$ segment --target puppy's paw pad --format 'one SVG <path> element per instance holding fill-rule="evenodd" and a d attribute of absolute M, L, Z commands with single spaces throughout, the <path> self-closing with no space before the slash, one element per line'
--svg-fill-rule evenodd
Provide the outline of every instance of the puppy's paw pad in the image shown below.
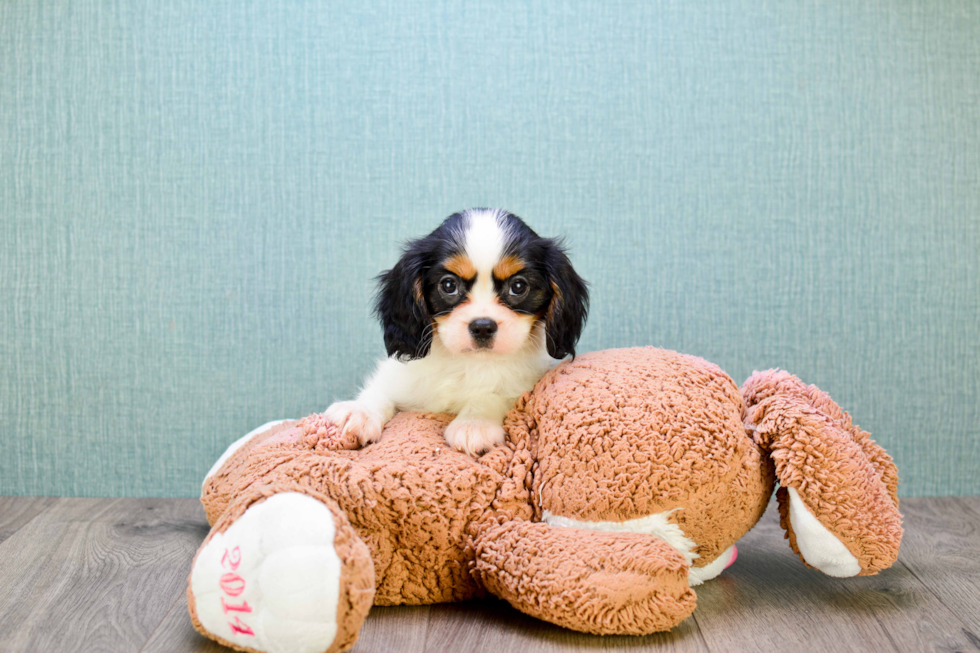
<path fill-rule="evenodd" d="M 365 405 L 355 401 L 343 401 L 334 403 L 324 412 L 324 416 L 339 429 L 341 437 L 348 435 L 354 435 L 362 446 L 380 440 L 383 424 L 382 417 Z"/>
<path fill-rule="evenodd" d="M 505 434 L 501 424 L 486 420 L 473 420 L 457 418 L 448 425 L 444 434 L 446 441 L 455 449 L 474 457 L 481 455 L 496 446 L 503 443 L 505 439 Z"/>

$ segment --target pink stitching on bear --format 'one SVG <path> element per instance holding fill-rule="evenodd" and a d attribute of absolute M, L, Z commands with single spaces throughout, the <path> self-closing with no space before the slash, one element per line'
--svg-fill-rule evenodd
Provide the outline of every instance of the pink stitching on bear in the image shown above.
<path fill-rule="evenodd" d="M 241 553 L 238 546 L 230 550 L 226 549 L 221 561 L 222 566 L 232 570 L 222 576 L 219 583 L 223 591 L 230 597 L 237 597 L 245 591 L 246 581 L 240 575 L 233 573 L 241 563 Z M 253 636 L 255 632 L 236 615 L 234 621 L 227 622 L 234 633 Z M 252 609 L 244 599 L 241 605 L 227 604 L 224 596 L 220 597 L 223 610 L 226 615 L 229 611 L 251 613 Z"/>

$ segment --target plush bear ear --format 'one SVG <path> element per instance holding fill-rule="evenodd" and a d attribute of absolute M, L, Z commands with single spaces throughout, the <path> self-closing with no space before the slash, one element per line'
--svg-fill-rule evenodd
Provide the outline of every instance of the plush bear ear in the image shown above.
<path fill-rule="evenodd" d="M 382 273 L 378 278 L 379 286 L 374 310 L 382 325 L 387 354 L 403 361 L 421 358 L 427 355 L 431 346 L 432 326 L 423 291 L 423 278 L 427 258 L 425 244 L 421 239 L 407 244 L 400 259 L 393 268 Z"/>
<path fill-rule="evenodd" d="M 552 297 L 545 313 L 545 328 L 548 354 L 555 359 L 561 359 L 570 354 L 574 358 L 576 344 L 580 336 L 587 318 L 589 303 L 587 284 L 574 270 L 565 252 L 564 244 L 560 240 L 554 239 L 547 242 L 544 260 L 545 271 L 552 291 Z"/>

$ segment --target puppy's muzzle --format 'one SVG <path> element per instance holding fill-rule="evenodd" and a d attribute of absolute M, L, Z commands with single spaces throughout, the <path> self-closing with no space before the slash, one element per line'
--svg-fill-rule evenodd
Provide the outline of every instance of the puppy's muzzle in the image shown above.
<path fill-rule="evenodd" d="M 478 348 L 489 348 L 492 344 L 493 338 L 497 331 L 498 327 L 497 323 L 493 320 L 488 318 L 477 318 L 470 322 L 468 328 L 470 334 Z"/>

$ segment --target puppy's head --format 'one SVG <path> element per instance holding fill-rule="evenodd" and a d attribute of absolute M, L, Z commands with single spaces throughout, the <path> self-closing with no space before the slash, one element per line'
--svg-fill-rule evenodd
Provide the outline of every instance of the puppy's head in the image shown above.
<path fill-rule="evenodd" d="M 573 353 L 588 313 L 588 295 L 586 284 L 572 267 L 560 241 L 540 237 L 519 218 L 502 210 L 474 209 L 452 215 L 428 236 L 407 243 L 398 264 L 380 275 L 376 311 L 382 323 L 387 353 L 404 361 L 427 356 L 434 337 L 451 353 L 484 355 L 516 353 L 543 333 L 548 354 L 559 359 Z"/>

